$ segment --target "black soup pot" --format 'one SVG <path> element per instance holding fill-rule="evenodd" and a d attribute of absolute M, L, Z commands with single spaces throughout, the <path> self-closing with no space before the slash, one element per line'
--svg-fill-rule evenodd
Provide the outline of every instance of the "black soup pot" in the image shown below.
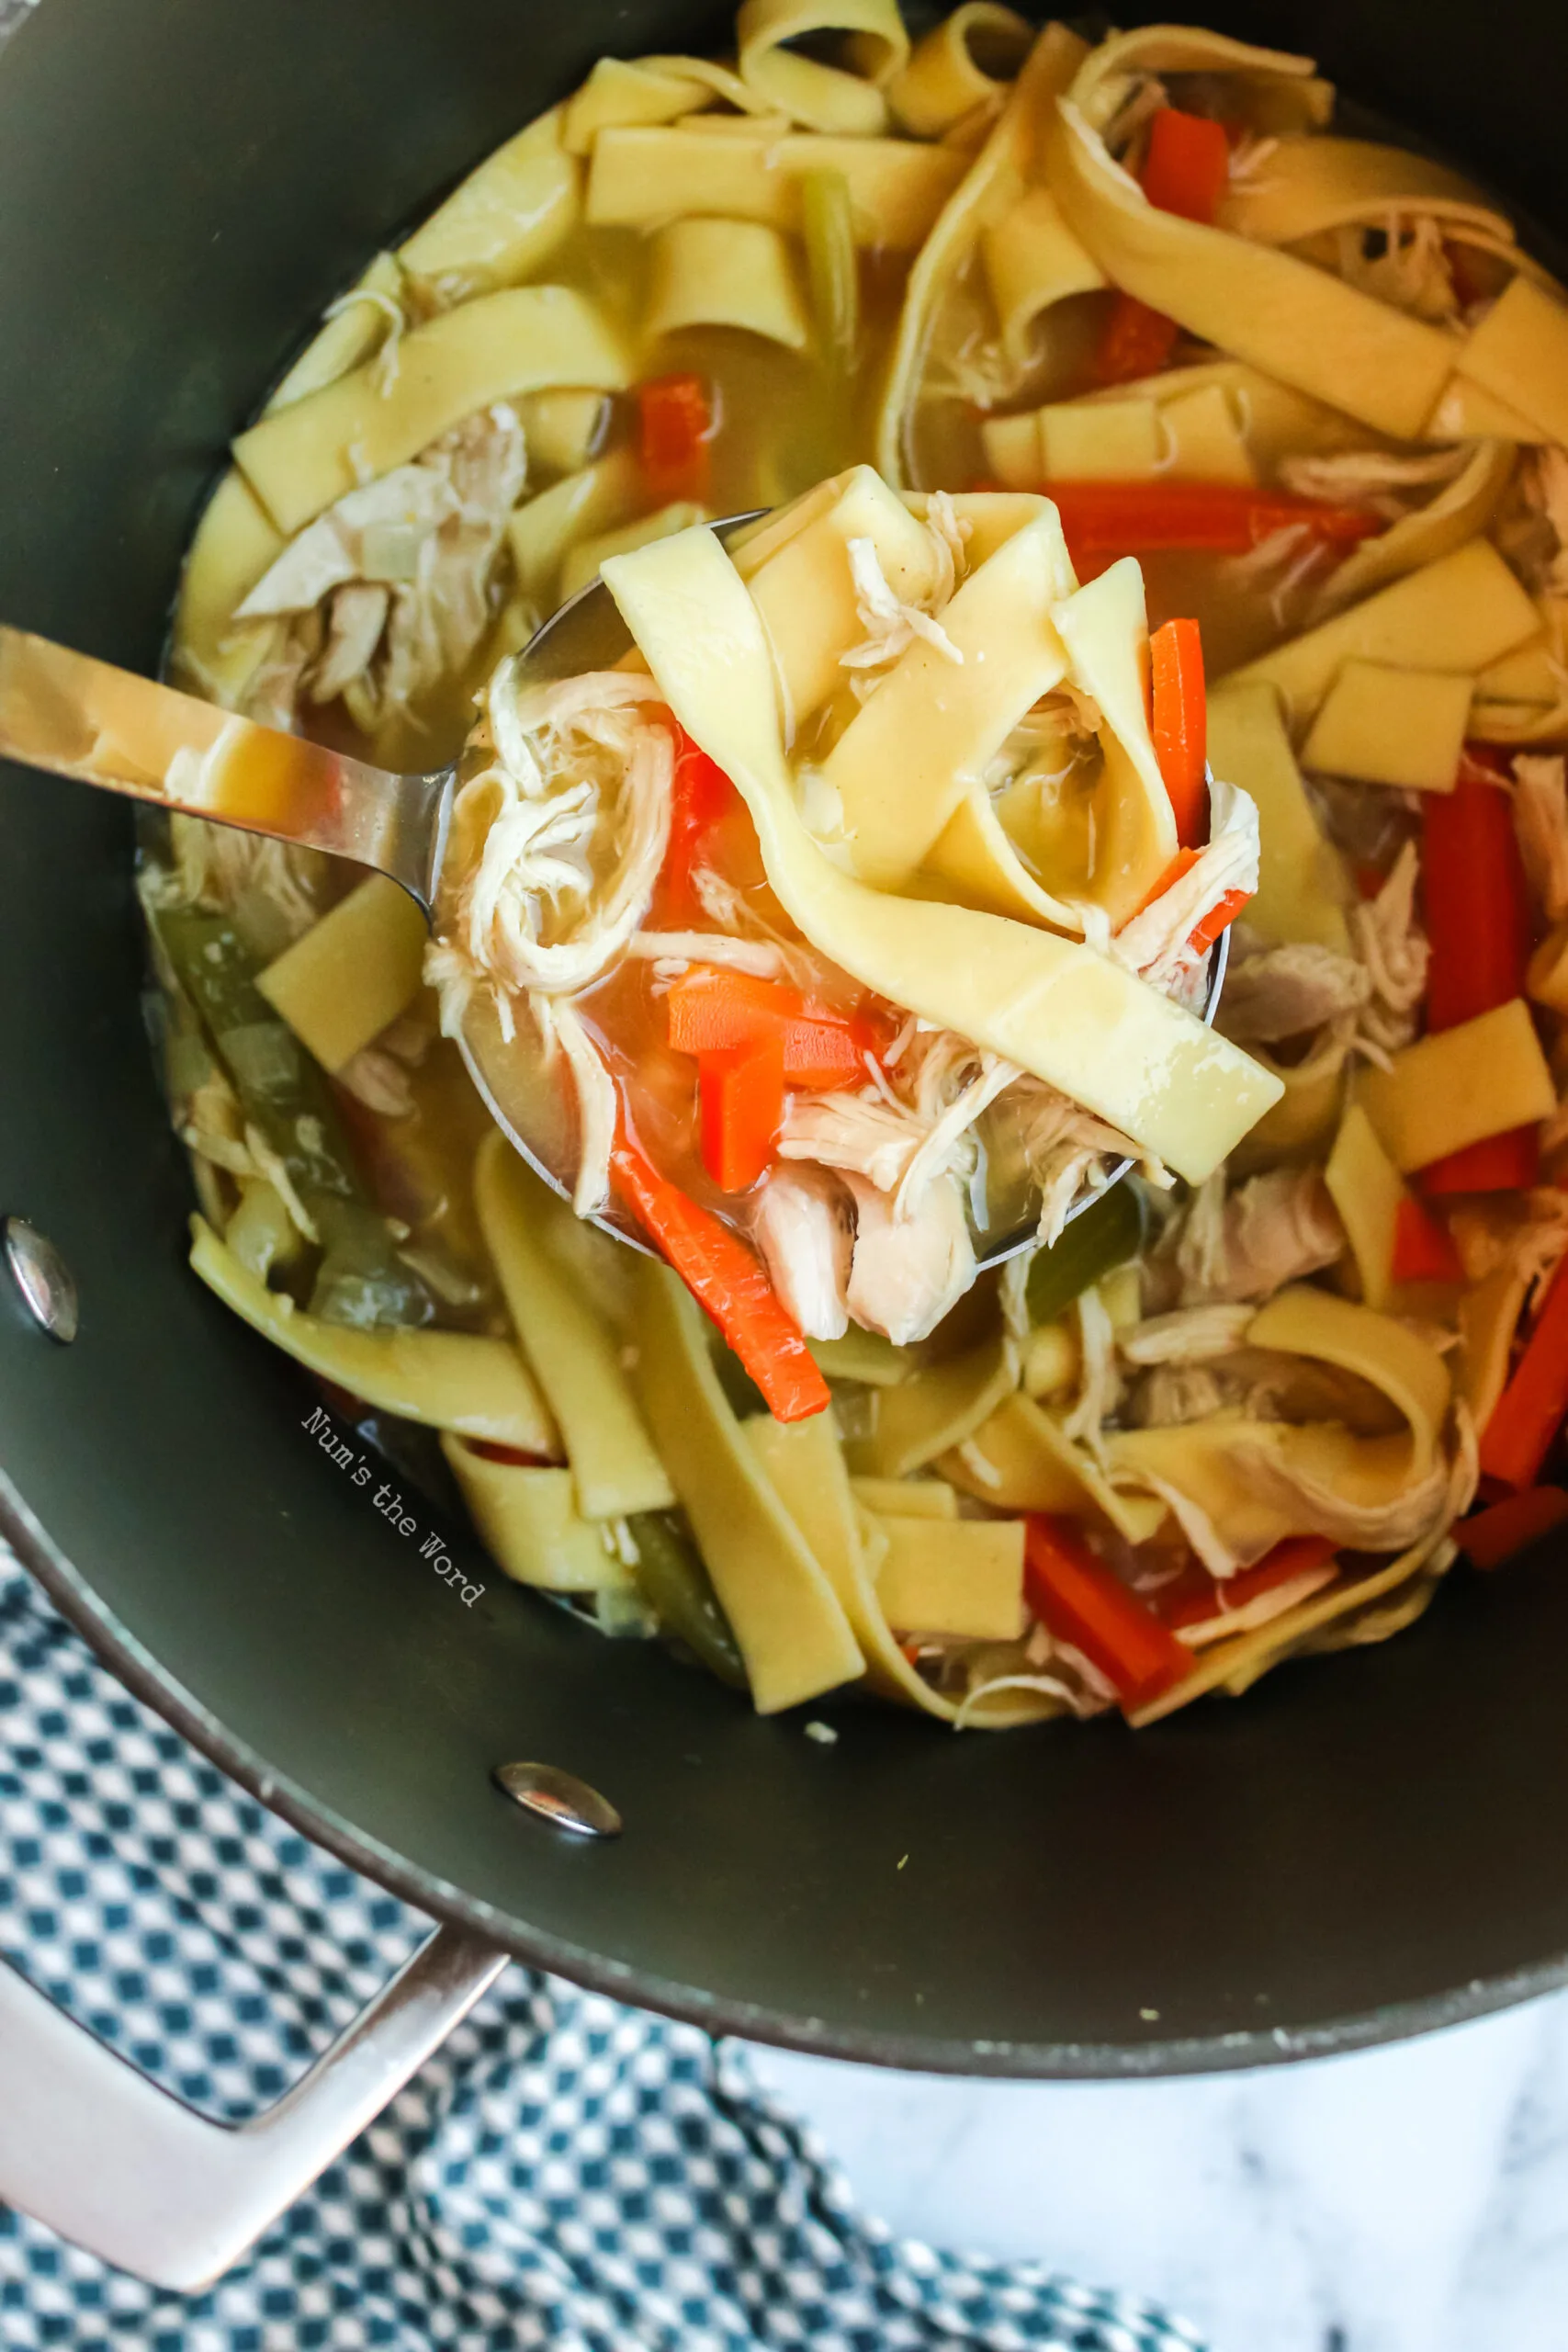
<path fill-rule="evenodd" d="M 57 1244 L 80 1284 L 81 1337 L 51 1346 L 0 1280 L 0 1527 L 122 1677 L 290 1821 L 427 1910 L 588 1984 L 725 2029 L 890 2064 L 1017 2075 L 1104 2075 L 1208 2068 L 1359 2044 L 1498 2006 L 1568 1973 L 1568 1563 L 1542 1556 L 1490 1581 L 1458 1575 L 1422 1624 L 1387 1647 L 1287 1668 L 1242 1702 L 1212 1702 L 1136 1737 L 1118 1723 L 958 1738 L 886 1710 L 840 1709 L 830 1747 L 642 1645 L 611 1645 L 504 1584 L 462 1528 L 410 1494 L 416 1539 L 381 1515 L 303 1426 L 315 1400 L 294 1370 L 228 1315 L 185 1269 L 188 1178 L 159 1102 L 137 1005 L 141 959 L 126 813 L 103 796 L 0 771 L 0 1210 L 26 1215 Z M 135 668 L 156 667 L 183 549 L 225 449 L 326 300 L 491 147 L 574 85 L 598 53 L 721 46 L 728 16 L 675 0 L 48 0 L 0 59 L 0 616 Z M 1351 93 L 1483 172 L 1526 210 L 1568 232 L 1568 164 L 1559 119 L 1568 35 L 1556 0 L 1228 0 L 1213 14 L 1229 31 L 1314 52 Z M 565 1842 L 518 1813 L 490 1775 L 519 1756 L 570 1768 L 621 1807 L 626 1835 L 614 1843 Z M 431 1531 L 479 1595 L 468 1603 L 420 1552 Z"/>

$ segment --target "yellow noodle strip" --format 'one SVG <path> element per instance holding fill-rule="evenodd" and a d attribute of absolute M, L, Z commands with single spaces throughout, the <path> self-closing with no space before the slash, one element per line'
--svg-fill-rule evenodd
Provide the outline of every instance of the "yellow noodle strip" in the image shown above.
<path fill-rule="evenodd" d="M 714 1366 L 704 1317 L 677 1276 L 663 1265 L 649 1262 L 639 1269 L 637 1385 L 645 1416 L 686 1513 L 742 1655 L 757 1712 L 772 1713 L 862 1677 L 865 1663 L 838 1594 L 764 1475 L 725 1396 Z"/>
<path fill-rule="evenodd" d="M 513 1346 L 506 1340 L 456 1332 L 391 1329 L 363 1330 L 330 1323 L 298 1309 L 288 1296 L 271 1292 L 236 1259 L 201 1216 L 192 1216 L 191 1268 L 226 1305 L 274 1344 L 315 1374 L 381 1410 L 472 1438 L 505 1444 L 547 1459 L 559 1455 L 559 1442 L 542 1396 Z"/>
<path fill-rule="evenodd" d="M 646 227 L 662 220 L 691 214 L 756 220 L 794 234 L 801 226 L 801 178 L 807 171 L 840 173 L 848 189 L 856 243 L 906 252 L 919 246 L 964 167 L 964 157 L 944 149 L 901 141 L 741 132 L 723 138 L 679 126 L 605 130 L 595 141 L 586 196 L 586 216 L 592 224 Z"/>
<path fill-rule="evenodd" d="M 900 71 L 909 56 L 909 40 L 894 0 L 744 0 L 735 23 L 740 77 L 758 96 L 813 130 L 832 134 L 874 135 L 886 129 L 888 109 L 882 87 Z M 829 64 L 787 46 L 805 38 L 838 35 L 841 63 Z"/>
<path fill-rule="evenodd" d="M 583 1592 L 631 1589 L 632 1577 L 604 1540 L 601 1527 L 580 1515 L 570 1470 L 502 1463 L 475 1452 L 466 1441 L 446 1431 L 440 1443 L 481 1540 L 504 1572 L 517 1581 L 551 1592 Z"/>
<path fill-rule="evenodd" d="M 752 814 L 769 881 L 801 933 L 869 988 L 1054 1083 L 1194 1182 L 1213 1169 L 1281 1091 L 1254 1062 L 1110 959 L 1048 933 L 955 906 L 917 902 L 870 889 L 830 862 L 804 828 L 782 750 L 771 660 L 755 607 L 716 539 L 699 529 L 611 561 L 604 574 L 626 623 L 682 726 L 735 782 Z"/>
<path fill-rule="evenodd" d="M 1137 183 L 1108 155 L 1097 129 L 1110 90 L 1130 73 L 1238 72 L 1280 79 L 1311 74 L 1311 61 L 1254 48 L 1195 29 L 1157 27 L 1115 37 L 1099 46 L 1080 71 L 1047 133 L 1047 176 L 1068 225 L 1113 283 L 1227 352 L 1398 438 L 1417 437 L 1453 370 L 1458 350 L 1453 339 L 1284 253 L 1152 207 Z"/>
<path fill-rule="evenodd" d="M 480 1227 L 521 1345 L 551 1408 L 564 1442 L 581 1517 L 596 1522 L 674 1505 L 675 1493 L 634 1398 L 616 1340 L 583 1297 L 551 1248 L 551 1227 L 570 1214 L 499 1133 L 492 1130 L 479 1148 L 475 1169 L 475 1197 Z"/>
<path fill-rule="evenodd" d="M 402 337 L 396 377 L 388 378 L 375 360 L 262 421 L 236 439 L 234 458 L 279 529 L 291 535 L 356 485 L 407 462 L 461 419 L 494 401 L 547 385 L 617 390 L 630 380 L 630 357 L 586 298 L 562 286 L 512 288 L 468 300 Z"/>

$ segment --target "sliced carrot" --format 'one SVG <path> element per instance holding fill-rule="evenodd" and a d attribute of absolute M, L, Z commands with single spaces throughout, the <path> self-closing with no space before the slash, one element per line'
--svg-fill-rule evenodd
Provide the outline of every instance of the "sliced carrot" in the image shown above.
<path fill-rule="evenodd" d="M 1415 1180 L 1422 1193 L 1438 1198 L 1468 1193 L 1488 1193 L 1529 1189 L 1538 1179 L 1540 1155 L 1539 1128 L 1529 1125 L 1483 1138 L 1419 1170 Z"/>
<path fill-rule="evenodd" d="M 1213 223 L 1228 181 L 1229 147 L 1223 124 L 1167 107 L 1151 122 L 1141 182 L 1149 204 L 1205 226 Z M 1131 381 L 1157 373 L 1166 367 L 1179 334 L 1178 322 L 1124 291 L 1115 299 L 1096 354 L 1095 375 L 1103 385 Z"/>
<path fill-rule="evenodd" d="M 635 388 L 637 421 L 637 451 L 645 485 L 655 504 L 680 500 L 705 501 L 710 487 L 712 442 L 716 424 L 705 379 L 694 373 L 682 373 L 645 380 Z"/>
<path fill-rule="evenodd" d="M 612 1175 L 616 1191 L 726 1339 L 777 1419 L 790 1422 L 825 1410 L 831 1401 L 827 1384 L 808 1351 L 799 1329 L 774 1292 L 761 1261 L 739 1236 L 660 1173 L 623 1127 L 611 1156 Z"/>
<path fill-rule="evenodd" d="M 738 1046 L 701 1056 L 698 1062 L 701 1150 L 705 1169 L 723 1192 L 746 1193 L 759 1181 L 773 1158 L 783 1120 L 784 1099 L 784 1052 L 782 1037 L 776 1034 Z"/>
<path fill-rule="evenodd" d="M 1155 750 L 1176 821 L 1178 840 L 1185 847 L 1193 847 L 1208 838 L 1208 800 L 1206 780 L 1206 702 L 1203 657 L 1198 623 L 1190 618 L 1166 622 L 1151 638 L 1152 729 Z"/>
<path fill-rule="evenodd" d="M 1152 119 L 1140 181 L 1150 205 L 1194 222 L 1212 226 L 1228 186 L 1230 146 L 1224 123 L 1167 106 Z"/>
<path fill-rule="evenodd" d="M 1237 888 L 1224 892 L 1209 914 L 1195 926 L 1189 938 L 1189 947 L 1196 954 L 1205 954 L 1234 920 L 1244 910 L 1253 894 Z"/>
<path fill-rule="evenodd" d="M 825 1091 L 860 1083 L 866 1076 L 863 1042 L 854 1023 L 784 984 L 716 967 L 696 966 L 674 983 L 665 997 L 669 1043 L 675 1051 L 702 1056 L 747 1046 L 773 1035 L 782 1042 L 784 1083 Z"/>
<path fill-rule="evenodd" d="M 1071 1521 L 1036 1513 L 1025 1521 L 1025 1593 L 1033 1613 L 1053 1634 L 1078 1648 L 1111 1683 L 1125 1709 L 1145 1704 L 1191 1672 L 1191 1656 L 1145 1604 L 1089 1547 Z"/>
<path fill-rule="evenodd" d="M 686 928 L 701 910 L 692 879 L 703 843 L 713 828 L 743 806 L 739 794 L 723 770 L 671 719 L 675 735 L 675 761 L 672 783 L 671 831 L 664 862 L 655 888 L 649 921 L 652 929 Z"/>
<path fill-rule="evenodd" d="M 1528 887 L 1514 825 L 1512 797 L 1501 780 L 1468 758 L 1451 792 L 1422 795 L 1422 900 L 1430 950 L 1426 989 L 1427 1030 L 1443 1031 L 1493 1011 L 1523 992 L 1530 946 L 1531 920 Z"/>
<path fill-rule="evenodd" d="M 1092 363 L 1095 379 L 1102 386 L 1136 381 L 1165 369 L 1180 332 L 1176 322 L 1125 292 L 1117 293 Z"/>
<path fill-rule="evenodd" d="M 1568 1520 L 1568 1492 L 1554 1487 L 1534 1487 L 1506 1498 L 1461 1522 L 1455 1532 L 1461 1550 L 1476 1568 L 1489 1570 L 1501 1566 L 1538 1539 Z"/>
<path fill-rule="evenodd" d="M 1159 899 L 1196 864 L 1200 854 L 1196 848 L 1185 847 L 1179 849 L 1159 877 L 1134 910 L 1134 914 L 1141 914 Z"/>
<path fill-rule="evenodd" d="M 1568 1263 L 1567 1259 L 1554 1275 L 1530 1338 L 1481 1436 L 1480 1464 L 1483 1473 L 1516 1491 L 1533 1487 L 1568 1408 Z"/>
<path fill-rule="evenodd" d="M 1407 1193 L 1400 1200 L 1396 1213 L 1392 1264 L 1393 1280 L 1399 1283 L 1427 1282 L 1461 1283 L 1465 1277 L 1462 1263 L 1446 1223 L 1416 1197 Z"/>
<path fill-rule="evenodd" d="M 1284 1538 L 1253 1566 L 1224 1580 L 1216 1579 L 1196 1561 L 1190 1573 L 1155 1595 L 1154 1606 L 1161 1620 L 1173 1630 L 1201 1623 L 1224 1613 L 1239 1611 L 1256 1599 L 1334 1559 L 1338 1547 L 1332 1540 L 1316 1534 Z"/>
<path fill-rule="evenodd" d="M 1194 926 L 1187 943 L 1195 955 L 1206 954 L 1225 928 L 1243 911 L 1252 894 L 1237 888 L 1224 893 L 1212 910 Z M 1201 853 L 1192 847 L 1179 849 L 1155 886 L 1134 912 L 1141 915 L 1196 865 Z"/>
<path fill-rule="evenodd" d="M 1042 485 L 1057 507 L 1073 558 L 1180 549 L 1243 554 L 1281 528 L 1302 526 L 1330 544 L 1348 547 L 1387 526 L 1380 516 L 1364 507 L 1335 505 L 1235 483 L 1100 481 L 1065 481 Z"/>

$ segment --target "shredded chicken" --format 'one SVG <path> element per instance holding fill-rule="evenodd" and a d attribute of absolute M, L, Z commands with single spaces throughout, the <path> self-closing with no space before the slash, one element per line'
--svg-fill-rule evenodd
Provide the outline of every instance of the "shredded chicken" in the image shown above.
<path fill-rule="evenodd" d="M 1552 443 L 1525 451 L 1517 478 L 1518 492 L 1528 513 L 1538 520 L 1541 543 L 1538 551 L 1526 549 L 1526 572 L 1530 585 L 1536 592 L 1568 596 L 1568 450 Z"/>
<path fill-rule="evenodd" d="M 1278 151 L 1279 138 L 1244 132 L 1231 149 L 1228 164 L 1229 186 L 1234 189 L 1254 190 L 1267 183 L 1269 164 Z"/>
<path fill-rule="evenodd" d="M 1114 1415 L 1122 1386 L 1116 1363 L 1116 1336 L 1108 1311 L 1097 1285 L 1092 1284 L 1080 1294 L 1076 1305 L 1079 1346 L 1078 1394 L 1063 1423 L 1063 1434 L 1099 1452 L 1101 1444 L 1101 1426 Z"/>
<path fill-rule="evenodd" d="M 374 1046 L 365 1046 L 334 1073 L 335 1081 L 368 1109 L 386 1118 L 399 1120 L 412 1115 L 415 1106 L 408 1068 L 397 1057 Z"/>
<path fill-rule="evenodd" d="M 1137 1366 L 1196 1365 L 1231 1354 L 1240 1344 L 1255 1310 L 1249 1303 L 1217 1303 L 1181 1309 L 1146 1318 L 1122 1330 L 1118 1339 L 1119 1352 L 1126 1363 Z"/>
<path fill-rule="evenodd" d="M 1222 1301 L 1263 1300 L 1288 1283 L 1337 1261 L 1346 1247 L 1343 1229 L 1320 1172 L 1314 1168 L 1270 1170 L 1244 1182 L 1226 1199 L 1224 1170 L 1210 1178 L 1194 1195 L 1175 1250 L 1184 1307 Z"/>
<path fill-rule="evenodd" d="M 1357 289 L 1427 322 L 1442 324 L 1459 318 L 1461 309 L 1441 222 L 1430 215 L 1392 213 L 1379 229 L 1351 224 L 1334 232 L 1335 252 L 1339 276 Z"/>
<path fill-rule="evenodd" d="M 871 1091 L 795 1094 L 787 1098 L 778 1149 L 785 1160 L 812 1161 L 861 1178 L 888 1195 L 896 1191 L 931 1128 L 908 1107 Z"/>
<path fill-rule="evenodd" d="M 1439 1461 L 1427 1476 L 1407 1485 L 1392 1501 L 1379 1506 L 1353 1503 L 1333 1487 L 1288 1464 L 1274 1450 L 1243 1439 L 1230 1452 L 1261 1500 L 1274 1503 L 1298 1520 L 1301 1526 L 1359 1551 L 1396 1553 L 1419 1541 L 1445 1513 L 1451 1474 L 1448 1464 Z"/>
<path fill-rule="evenodd" d="M 1281 525 L 1246 552 L 1224 559 L 1220 575 L 1232 592 L 1265 597 L 1279 630 L 1290 628 L 1292 601 L 1299 592 L 1328 570 L 1337 559 L 1326 537 L 1304 522 Z"/>
<path fill-rule="evenodd" d="M 1568 764 L 1562 754 L 1540 755 L 1520 752 L 1514 760 L 1514 818 L 1519 847 L 1530 888 L 1551 922 L 1568 913 Z"/>
<path fill-rule="evenodd" d="M 296 537 L 236 610 L 237 622 L 274 617 L 288 624 L 246 695 L 250 714 L 297 720 L 301 696 L 318 704 L 344 696 L 357 723 L 371 732 L 392 718 L 412 718 L 422 698 L 465 666 L 491 619 L 491 585 L 508 516 L 525 485 L 526 461 L 522 425 L 513 408 L 502 404 L 475 414 L 434 443 L 414 461 L 355 488 Z"/>
<path fill-rule="evenodd" d="M 767 941 L 739 939 L 722 933 L 698 932 L 664 933 L 638 931 L 632 935 L 626 951 L 628 956 L 654 963 L 656 980 L 671 979 L 695 963 L 714 965 L 767 978 L 779 977 L 784 962 L 780 949 Z"/>
<path fill-rule="evenodd" d="M 974 1283 L 977 1270 L 961 1188 L 952 1178 L 929 1185 L 916 1212 L 898 1217 L 886 1192 L 852 1172 L 845 1177 L 856 1205 L 856 1227 L 847 1297 L 848 1311 L 862 1327 L 881 1332 L 897 1345 L 912 1344 L 927 1337 Z"/>
<path fill-rule="evenodd" d="M 1215 1026 L 1235 1043 L 1267 1043 L 1297 1036 L 1344 1017 L 1359 1013 L 1373 994 L 1371 975 L 1360 962 L 1317 944 L 1292 943 L 1241 956 L 1233 951 Z"/>
<path fill-rule="evenodd" d="M 959 519 L 947 493 L 936 492 L 930 498 L 925 527 L 934 558 L 933 584 L 919 602 L 900 599 L 886 578 L 873 539 L 859 537 L 847 541 L 847 552 L 863 639 L 840 655 L 840 665 L 850 673 L 857 696 L 870 693 L 885 673 L 919 639 L 947 660 L 961 666 L 964 657 L 936 617 L 952 599 L 956 585 L 968 526 Z"/>
<path fill-rule="evenodd" d="M 1136 1385 L 1126 1418 L 1134 1427 L 1153 1428 L 1190 1425 L 1208 1419 L 1224 1408 L 1227 1401 L 1227 1389 L 1212 1372 L 1200 1365 L 1176 1363 L 1156 1365 Z"/>
<path fill-rule="evenodd" d="M 1375 899 L 1350 909 L 1349 921 L 1353 945 L 1370 978 L 1371 994 L 1359 1013 L 1352 1048 L 1381 1066 L 1413 1039 L 1427 976 L 1429 948 L 1415 910 L 1420 861 L 1415 842 L 1407 841 Z"/>
<path fill-rule="evenodd" d="M 1259 868 L 1259 839 L 1257 806 L 1245 791 L 1216 778 L 1211 793 L 1211 839 L 1189 869 L 1110 941 L 1110 954 L 1156 988 L 1168 989 L 1181 974 L 1201 961 L 1188 944 L 1193 930 L 1209 916 L 1231 890 L 1256 893 Z"/>
<path fill-rule="evenodd" d="M 1414 493 L 1437 491 L 1454 480 L 1473 457 L 1472 445 L 1459 444 L 1411 455 L 1375 447 L 1284 457 L 1276 469 L 1282 486 L 1299 495 L 1332 503 L 1369 505 L 1393 522 L 1410 511 Z"/>
<path fill-rule="evenodd" d="M 754 1203 L 752 1231 L 782 1303 L 807 1339 L 830 1340 L 841 1337 L 849 1326 L 847 1298 L 853 1243 L 853 1203 L 844 1187 L 821 1168 L 798 1164 L 773 1170 Z"/>
<path fill-rule="evenodd" d="M 274 956 L 312 926 L 320 910 L 314 891 L 324 862 L 320 854 L 229 825 L 211 824 L 200 819 L 176 816 L 170 820 L 178 896 L 185 903 L 235 911 L 251 900 L 265 903 L 273 934 L 265 945 Z"/>
<path fill-rule="evenodd" d="M 504 1035 L 513 1034 L 512 997 L 535 990 L 563 998 L 580 992 L 624 952 L 638 928 L 669 842 L 673 746 L 650 681 L 633 673 L 609 671 L 520 692 L 515 662 L 508 662 L 491 683 L 486 707 L 495 757 L 457 794 L 453 817 L 455 841 L 482 828 L 475 858 L 459 883 L 456 918 L 427 952 L 426 976 L 441 991 L 444 1027 L 455 1033 L 475 987 L 490 989 Z"/>

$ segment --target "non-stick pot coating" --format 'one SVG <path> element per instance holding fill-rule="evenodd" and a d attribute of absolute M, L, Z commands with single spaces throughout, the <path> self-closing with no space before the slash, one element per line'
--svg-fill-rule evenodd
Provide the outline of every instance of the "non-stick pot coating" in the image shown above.
<path fill-rule="evenodd" d="M 190 1188 L 155 1090 L 138 1004 L 141 958 L 124 810 L 81 789 L 0 771 L 0 1209 L 25 1212 L 62 1247 L 82 1287 L 82 1337 L 54 1348 L 0 1299 L 0 1438 L 12 1537 L 133 1682 L 288 1815 L 428 1908 L 481 1922 L 525 1953 L 629 1996 L 823 2049 L 920 2065 L 1066 2073 L 1237 2063 L 1385 2034 L 1497 2003 L 1568 1973 L 1568 1560 L 1549 1555 L 1488 1580 L 1457 1577 L 1422 1624 L 1387 1647 L 1286 1668 L 1242 1703 L 1211 1702 L 1136 1738 L 1119 1725 L 956 1738 L 894 1713 L 839 1708 L 837 1746 L 806 1739 L 799 1717 L 758 1722 L 727 1691 L 649 1648 L 609 1645 L 509 1588 L 464 1532 L 409 1493 L 406 1536 L 355 1482 L 302 1425 L 314 1402 L 299 1376 L 200 1289 L 181 1258 Z M 728 19 L 708 9 L 592 0 L 48 0 L 0 62 L 0 615 L 140 668 L 156 664 L 181 552 L 231 431 L 276 376 L 304 322 L 472 162 L 576 82 L 596 53 L 718 44 Z M 1314 51 L 1359 96 L 1471 161 L 1546 220 L 1568 231 L 1561 103 L 1568 40 L 1553 0 L 1382 0 L 1316 6 L 1220 7 L 1225 28 Z M 604 1848 L 561 1845 L 493 1790 L 491 1767 L 523 1756 L 570 1765 L 620 1804 L 627 1833 Z M 480 1594 L 469 1606 L 420 1550 L 431 1532 Z"/>

